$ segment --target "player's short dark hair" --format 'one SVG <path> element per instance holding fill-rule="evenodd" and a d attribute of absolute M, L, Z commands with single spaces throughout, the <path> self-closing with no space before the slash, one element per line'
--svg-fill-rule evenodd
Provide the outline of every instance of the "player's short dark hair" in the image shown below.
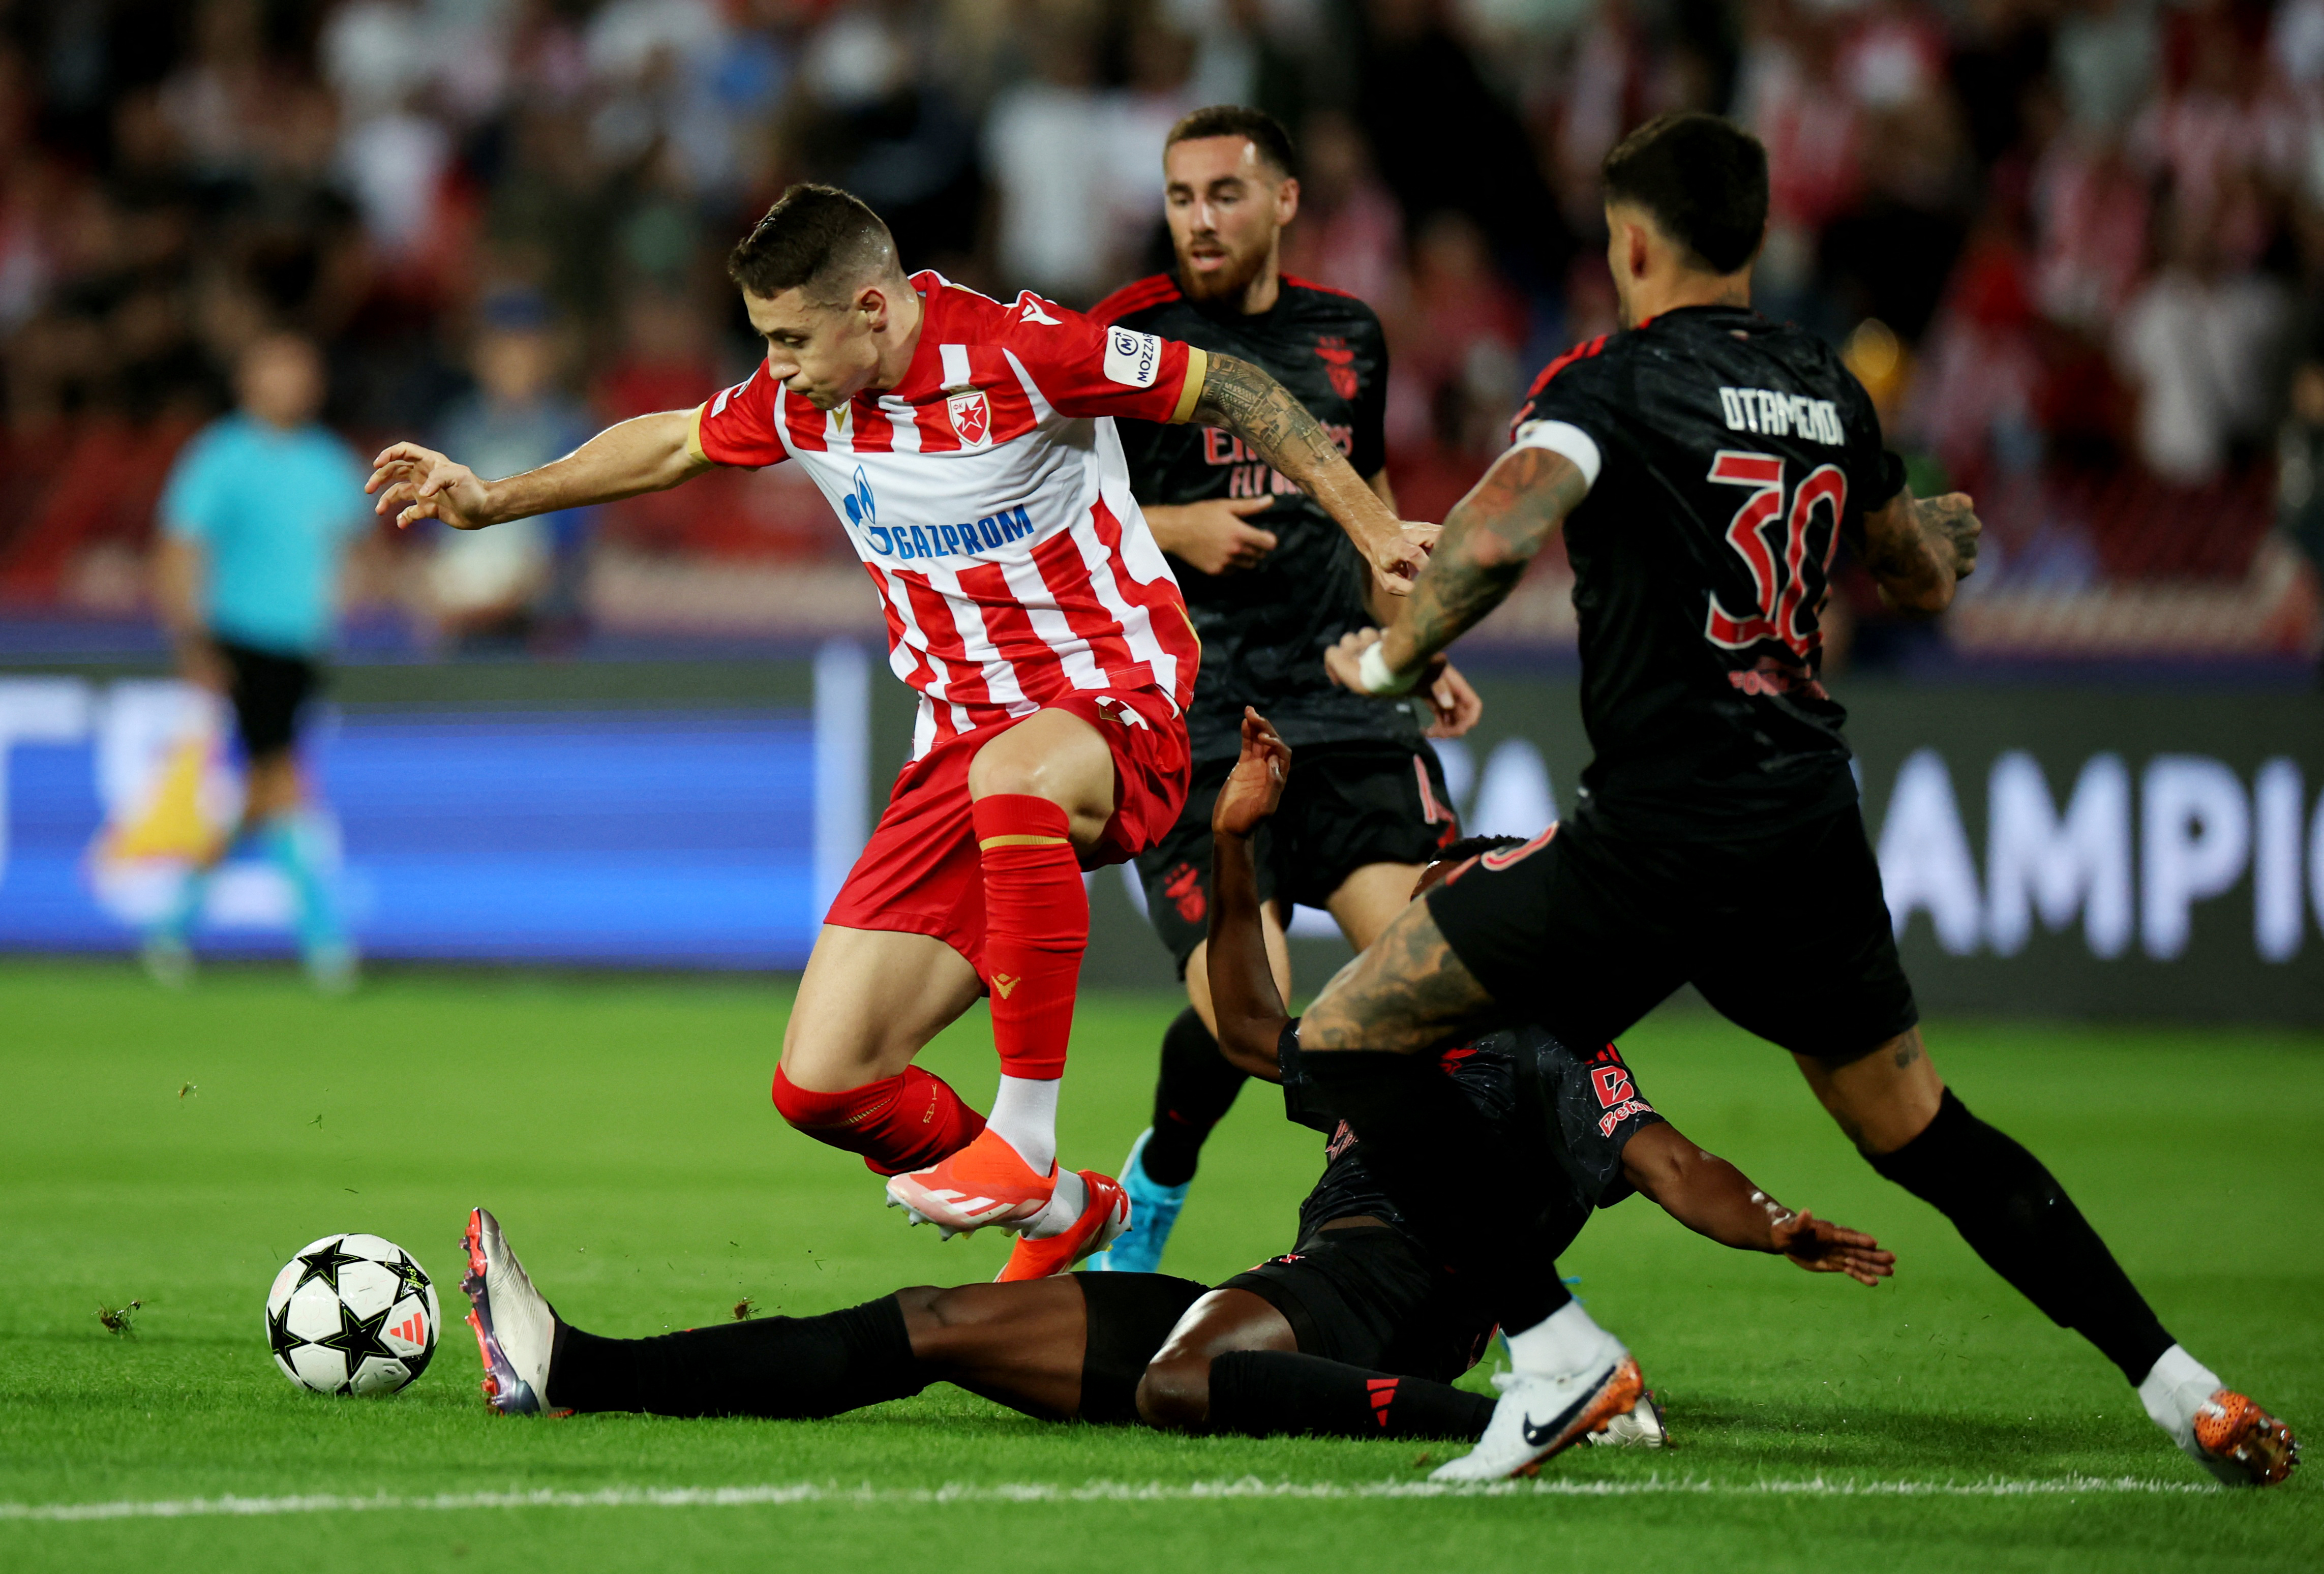
<path fill-rule="evenodd" d="M 1272 166 L 1278 177 L 1289 176 L 1294 170 L 1294 146 L 1289 133 L 1273 116 L 1258 108 L 1234 105 L 1219 105 L 1198 108 L 1180 119 L 1167 135 L 1164 152 L 1182 142 L 1216 137 L 1248 138 L 1262 161 Z"/>
<path fill-rule="evenodd" d="M 1633 130 L 1609 152 L 1601 168 L 1605 201 L 1634 204 L 1646 210 L 1668 236 L 1687 247 L 1698 262 L 1715 274 L 1733 273 L 1748 263 L 1760 247 L 1770 202 L 1766 152 L 1757 138 L 1722 117 L 1697 111 L 1661 115 Z"/>
<path fill-rule="evenodd" d="M 1526 844 L 1526 838 L 1505 834 L 1479 834 L 1459 839 L 1437 850 L 1430 860 L 1432 863 L 1458 863 L 1487 852 Z"/>
<path fill-rule="evenodd" d="M 898 270 L 895 244 L 886 224 L 863 201 L 843 190 L 820 184 L 800 183 L 789 187 L 728 255 L 727 270 L 730 280 L 752 295 L 770 299 L 798 288 L 821 304 L 834 304 L 845 289 L 867 279 L 888 276 Z"/>

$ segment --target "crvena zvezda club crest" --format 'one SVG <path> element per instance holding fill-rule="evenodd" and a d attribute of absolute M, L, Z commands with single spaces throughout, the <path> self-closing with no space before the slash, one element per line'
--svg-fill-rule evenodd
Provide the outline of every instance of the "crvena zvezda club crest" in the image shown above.
<path fill-rule="evenodd" d="M 983 391 L 973 390 L 950 395 L 947 403 L 948 414 L 954 428 L 964 446 L 979 447 L 988 442 L 991 420 L 989 406 Z"/>

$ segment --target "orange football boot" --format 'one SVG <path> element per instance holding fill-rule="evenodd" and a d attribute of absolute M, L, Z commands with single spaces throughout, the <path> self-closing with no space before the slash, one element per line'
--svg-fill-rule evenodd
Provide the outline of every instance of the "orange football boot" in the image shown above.
<path fill-rule="evenodd" d="M 1065 1273 L 1082 1259 L 1106 1247 L 1129 1228 L 1132 1205 L 1121 1186 L 1113 1179 L 1093 1171 L 1078 1172 L 1087 1192 L 1087 1203 L 1073 1225 L 1058 1234 L 1036 1239 L 1020 1235 L 996 1282 L 1038 1279 Z"/>
<path fill-rule="evenodd" d="M 2284 1482 L 2299 1461 L 2299 1443 L 2288 1427 L 2243 1395 L 2221 1387 L 2198 1409 L 2192 1429 L 2205 1465 L 2221 1480 L 2232 1485 L 2268 1486 Z"/>
<path fill-rule="evenodd" d="M 1037 1174 L 1008 1141 L 988 1127 L 964 1147 L 930 1167 L 890 1178 L 885 1188 L 890 1205 L 908 1209 L 914 1223 L 935 1222 L 947 1237 L 991 1226 L 1021 1225 L 1048 1205 L 1059 1172 L 1053 1162 L 1047 1175 Z"/>

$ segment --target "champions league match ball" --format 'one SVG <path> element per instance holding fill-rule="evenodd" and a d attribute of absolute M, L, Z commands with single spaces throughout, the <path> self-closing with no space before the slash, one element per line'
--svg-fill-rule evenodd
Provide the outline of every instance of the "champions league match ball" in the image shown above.
<path fill-rule="evenodd" d="M 387 1395 L 401 1389 L 422 1375 L 434 1351 L 441 1321 L 438 1296 L 430 1278 L 408 1252 L 374 1234 L 354 1233 L 326 1236 L 299 1252 L 276 1275 L 266 1301 L 266 1331 L 275 1364 L 293 1384 L 320 1394 Z"/>

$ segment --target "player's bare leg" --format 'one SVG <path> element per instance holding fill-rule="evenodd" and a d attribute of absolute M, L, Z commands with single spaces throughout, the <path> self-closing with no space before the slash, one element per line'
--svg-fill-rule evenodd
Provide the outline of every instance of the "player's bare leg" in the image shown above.
<path fill-rule="evenodd" d="M 1298 1352 L 1296 1334 L 1281 1312 L 1263 1297 L 1243 1288 L 1213 1290 L 1187 1310 L 1140 1380 L 1137 1398 L 1139 1418 L 1157 1429 L 1268 1435 L 1286 1433 L 1369 1437 L 1476 1438 L 1485 1430 L 1493 1402 L 1439 1382 L 1377 1372 Z M 1352 1227 L 1378 1222 L 1360 1217 L 1323 1227 Z"/>
<path fill-rule="evenodd" d="M 484 1365 L 486 1401 L 502 1413 L 633 1411 L 671 1416 L 744 1415 L 785 1418 L 825 1416 L 916 1393 L 932 1382 L 947 1381 L 1037 1418 L 1063 1420 L 1078 1413 L 1087 1326 L 1085 1297 L 1071 1279 L 946 1288 L 923 1286 L 816 1318 L 750 1318 L 640 1340 L 602 1338 L 565 1323 L 530 1279 L 492 1215 L 477 1209 L 461 1242 L 470 1268 L 464 1281 Z"/>
<path fill-rule="evenodd" d="M 2172 1339 L 2055 1178 L 2022 1146 L 1971 1114 L 1941 1082 L 1915 1027 L 1857 1059 L 1837 1064 L 1803 1054 L 1794 1057 L 1820 1100 L 1876 1170 L 1945 1213 L 1980 1257 L 2060 1325 L 2080 1332 L 2119 1367 L 2153 1419 L 2191 1457 L 2230 1485 L 2266 1485 L 2284 1480 L 2298 1461 L 2298 1444 L 2286 1426 L 2221 1381 Z"/>
<path fill-rule="evenodd" d="M 984 743 L 969 767 L 968 784 L 984 879 L 986 971 L 1001 1078 L 985 1128 L 960 1151 L 890 1181 L 890 1200 L 953 1231 L 1001 1224 L 1035 1239 L 1073 1234 L 1074 1249 L 1093 1249 L 1115 1221 L 1109 1209 L 1094 1207 L 1080 1174 L 1056 1165 L 1056 1116 L 1089 917 L 1079 860 L 1098 845 L 1118 800 L 1112 750 L 1095 727 L 1071 711 L 1045 708 Z"/>

